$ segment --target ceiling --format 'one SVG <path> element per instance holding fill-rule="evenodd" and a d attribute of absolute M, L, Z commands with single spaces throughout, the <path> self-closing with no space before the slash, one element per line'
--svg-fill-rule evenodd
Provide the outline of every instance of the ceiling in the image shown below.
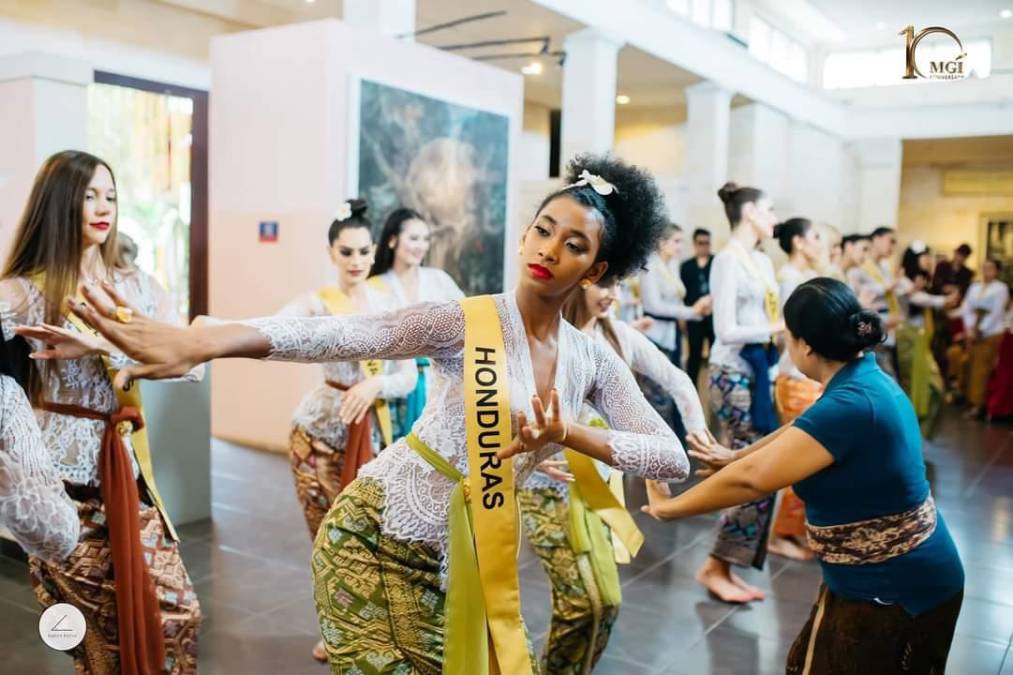
<path fill-rule="evenodd" d="M 465 3 L 442 0 L 416 0 L 416 25 L 419 30 L 469 17 L 501 11 L 506 14 L 462 24 L 416 37 L 420 43 L 441 47 L 515 38 L 549 37 L 549 52 L 562 50 L 565 36 L 584 28 L 581 24 L 553 12 L 530 0 L 470 0 Z M 684 103 L 683 88 L 700 80 L 690 73 L 632 47 L 623 47 L 618 56 L 617 93 L 631 97 L 627 108 L 678 106 Z M 557 55 L 533 56 L 543 46 L 538 42 L 521 44 L 482 47 L 454 50 L 460 55 L 473 58 L 492 55 L 519 54 L 523 56 L 488 61 L 492 65 L 517 73 L 527 64 L 538 61 L 542 64 L 542 74 L 525 76 L 525 99 L 551 107 L 560 107 L 562 72 Z M 319 0 L 309 3 L 304 0 L 240 0 L 248 6 L 264 5 L 285 12 L 301 21 L 343 14 L 341 0 Z M 174 0 L 189 3 L 194 0 Z"/>

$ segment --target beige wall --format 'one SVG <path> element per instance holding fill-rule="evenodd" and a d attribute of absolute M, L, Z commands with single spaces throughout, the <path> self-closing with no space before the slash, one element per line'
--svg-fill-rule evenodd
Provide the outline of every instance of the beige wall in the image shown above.
<path fill-rule="evenodd" d="M 943 168 L 927 164 L 916 164 L 903 166 L 898 224 L 898 238 L 903 246 L 914 239 L 924 240 L 933 250 L 949 252 L 963 242 L 969 243 L 974 250 L 971 266 L 979 270 L 985 246 L 982 216 L 991 213 L 1002 213 L 1013 214 L 1013 196 L 946 196 L 942 192 Z"/>
<path fill-rule="evenodd" d="M 620 106 L 616 111 L 615 145 L 614 150 L 617 156 L 644 167 L 659 176 L 681 176 L 685 169 L 685 132 L 686 112 L 684 107 L 648 108 L 627 109 Z"/>
<path fill-rule="evenodd" d="M 218 37 L 211 43 L 214 90 L 211 100 L 209 275 L 211 313 L 225 318 L 259 316 L 276 312 L 285 302 L 333 280 L 335 272 L 326 254 L 326 226 L 339 203 L 350 195 L 355 78 L 366 78 L 509 117 L 511 141 L 506 241 L 517 242 L 514 198 L 522 117 L 522 79 L 517 75 L 425 46 L 384 37 L 331 20 Z M 286 446 L 291 415 L 300 398 L 321 379 L 319 366 L 231 361 L 215 364 L 212 382 L 213 434 L 249 445 L 278 449 Z M 258 221 L 278 221 L 280 237 L 276 243 L 258 243 Z M 505 284 L 516 271 L 510 264 Z"/>

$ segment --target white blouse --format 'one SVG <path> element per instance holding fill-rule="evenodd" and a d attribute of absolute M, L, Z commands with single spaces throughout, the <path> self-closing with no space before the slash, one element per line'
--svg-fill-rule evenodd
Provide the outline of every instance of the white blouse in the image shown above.
<path fill-rule="evenodd" d="M 713 318 L 715 337 L 710 356 L 710 364 L 749 374 L 752 368 L 738 355 L 745 344 L 768 342 L 770 338 L 770 322 L 765 309 L 765 294 L 768 288 L 776 289 L 777 285 L 772 264 L 768 256 L 758 251 L 747 251 L 733 238 L 726 248 L 716 255 L 712 264 L 710 280 L 711 295 L 714 307 Z M 742 259 L 742 255 L 749 255 L 753 263 L 752 267 L 761 275 L 758 279 Z"/>
<path fill-rule="evenodd" d="M 966 331 L 975 326 L 978 320 L 979 310 L 986 312 L 978 325 L 982 337 L 989 337 L 1003 333 L 1005 329 L 1004 320 L 1007 304 L 1009 300 L 1009 288 L 1005 283 L 999 280 L 995 280 L 986 284 L 980 281 L 973 283 L 969 288 L 961 308 L 961 313 Z"/>
<path fill-rule="evenodd" d="M 468 468 L 463 385 L 464 314 L 459 302 L 425 303 L 378 315 L 311 318 L 271 317 L 244 322 L 260 331 L 272 343 L 269 359 L 305 362 L 356 360 L 366 357 L 396 359 L 423 356 L 433 358 L 433 385 L 421 416 L 412 432 L 467 476 Z M 576 419 L 585 400 L 601 413 L 610 428 L 608 439 L 614 466 L 625 472 L 650 478 L 681 481 L 688 475 L 689 463 L 677 437 L 642 396 L 628 367 L 613 351 L 561 320 L 559 330 L 555 382 L 564 416 Z M 447 510 L 454 483 L 433 468 L 401 439 L 360 470 L 359 476 L 380 481 L 385 493 L 383 532 L 402 541 L 423 542 L 439 548 L 446 564 Z M 531 413 L 531 398 L 537 392 L 527 338 L 514 292 L 494 296 L 504 336 L 512 411 Z M 537 464 L 563 449 L 552 443 L 537 452 L 520 456 L 514 463 L 516 485 L 522 484 Z"/>
<path fill-rule="evenodd" d="M 38 417 L 44 443 L 61 478 L 73 484 L 99 486 L 98 458 L 106 425 L 104 421 L 38 411 Z M 44 386 L 43 397 L 45 401 L 76 405 L 107 414 L 117 411 L 120 406 L 101 357 L 96 355 L 74 360 L 51 361 L 51 376 Z M 0 311 L 5 339 L 14 338 L 13 328 L 18 325 L 34 326 L 45 322 L 46 301 L 36 285 L 25 277 L 0 280 Z M 181 322 L 171 298 L 149 274 L 139 271 L 113 273 L 113 287 L 144 315 L 179 326 Z M 114 367 L 121 368 L 132 362 L 122 353 L 114 352 L 110 357 Z M 198 381 L 203 378 L 204 366 L 198 366 L 183 377 L 183 381 Z M 36 340 L 28 340 L 34 351 L 43 349 L 42 343 Z M 133 461 L 133 451 L 129 435 L 123 439 Z M 78 331 L 66 318 L 61 326 L 69 330 Z M 139 470 L 134 461 L 134 474 L 138 476 Z M 41 371 L 45 362 L 36 362 Z"/>
<path fill-rule="evenodd" d="M 684 302 L 686 290 L 680 276 L 679 261 L 674 259 L 666 264 L 656 253 L 649 258 L 645 269 L 639 275 L 642 310 L 653 318 L 654 322 L 646 332 L 647 336 L 659 346 L 668 350 L 674 350 L 676 346 L 677 332 L 677 320 L 699 321 L 703 318 Z"/>
<path fill-rule="evenodd" d="M 457 300 L 463 298 L 464 294 L 451 276 L 441 269 L 421 266 L 416 268 L 417 280 L 417 300 L 413 301 L 408 298 L 405 290 L 399 279 L 392 269 L 379 276 L 390 288 L 396 298 L 397 308 L 421 302 L 441 302 Z"/>
<path fill-rule="evenodd" d="M 789 261 L 778 270 L 780 301 L 780 307 L 782 311 L 782 317 L 785 303 L 792 293 L 802 284 L 818 276 L 814 270 L 801 270 Z M 807 379 L 795 365 L 786 347 L 781 354 L 778 366 L 778 374 L 795 379 Z"/>
<path fill-rule="evenodd" d="M 924 312 L 911 313 L 912 307 L 923 309 L 928 308 L 940 309 L 945 306 L 948 297 L 938 294 L 933 294 L 923 290 L 915 290 L 915 283 L 906 276 L 900 276 L 895 290 L 904 320 L 910 324 L 920 327 L 925 324 Z"/>
<path fill-rule="evenodd" d="M 293 426 L 300 429 L 334 449 L 345 448 L 347 436 L 347 426 L 341 423 L 339 413 L 344 393 L 326 383 L 330 381 L 350 387 L 366 378 L 358 361 L 335 361 L 322 364 L 324 381 L 305 395 L 293 414 Z M 415 388 L 419 372 L 412 360 L 385 361 L 380 398 L 388 400 L 404 397 Z M 318 293 L 306 293 L 295 299 L 278 312 L 278 317 L 326 317 L 331 315 Z M 396 300 L 392 293 L 380 291 L 368 285 L 366 290 L 369 307 L 376 312 L 396 309 Z"/>
<path fill-rule="evenodd" d="M 696 387 L 686 373 L 671 363 L 667 356 L 642 333 L 625 322 L 613 320 L 611 324 L 618 340 L 624 361 L 633 372 L 644 376 L 659 384 L 674 401 L 688 432 L 701 431 L 706 428 L 706 420 Z M 529 488 L 552 488 L 565 497 L 567 485 L 550 477 L 541 471 L 535 471 L 524 485 Z M 591 405 L 585 403 L 578 421 L 585 424 L 602 415 Z M 596 339 L 607 348 L 614 349 L 607 339 L 599 321 L 596 328 Z M 562 460 L 563 454 L 552 458 Z"/>
<path fill-rule="evenodd" d="M 28 554 L 47 560 L 57 561 L 65 559 L 77 545 L 80 526 L 76 508 L 68 495 L 45 447 L 37 422 L 25 393 L 13 378 L 0 374 L 0 524 L 8 529 L 18 543 Z"/>
<path fill-rule="evenodd" d="M 893 283 L 894 275 L 888 260 L 884 259 L 873 263 L 879 270 L 882 277 L 881 281 L 864 269 L 864 265 L 850 268 L 847 273 L 847 282 L 857 296 L 864 291 L 874 294 L 872 308 L 882 314 L 888 314 L 889 306 L 886 298 L 887 286 Z M 890 331 L 884 343 L 887 346 L 894 346 L 896 342 L 896 336 L 894 331 Z M 899 286 L 894 289 L 899 304 L 903 289 Z"/>

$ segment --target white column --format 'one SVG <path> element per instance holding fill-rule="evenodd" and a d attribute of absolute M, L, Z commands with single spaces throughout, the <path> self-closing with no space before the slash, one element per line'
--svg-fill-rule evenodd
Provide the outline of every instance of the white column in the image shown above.
<path fill-rule="evenodd" d="M 858 171 L 857 181 L 858 193 L 857 218 L 857 229 L 861 232 L 868 232 L 879 226 L 896 227 L 899 207 L 903 149 L 901 140 L 897 138 L 859 140 L 853 143 Z"/>
<path fill-rule="evenodd" d="M 4 258 L 30 191 L 35 174 L 41 164 L 49 155 L 64 149 L 87 149 L 87 86 L 93 79 L 93 69 L 85 62 L 42 53 L 21 53 L 0 57 L 0 118 L 5 122 L 0 127 L 0 209 L 0 255 Z"/>
<path fill-rule="evenodd" d="M 730 109 L 732 93 L 709 82 L 704 82 L 687 87 L 686 161 L 685 174 L 687 181 L 688 213 L 690 221 L 686 225 L 690 228 L 704 227 L 710 229 L 719 243 L 726 239 L 729 229 L 717 191 L 728 179 Z"/>
<path fill-rule="evenodd" d="M 344 0 L 343 18 L 345 22 L 374 30 L 380 33 L 392 36 L 407 35 L 416 30 L 416 0 Z"/>
<path fill-rule="evenodd" d="M 617 68 L 617 56 L 621 43 L 597 30 L 588 29 L 566 36 L 564 44 L 566 55 L 563 72 L 561 136 L 561 161 L 564 166 L 575 154 L 590 152 L 601 153 L 610 151 L 613 147 L 615 131 L 615 107 Z"/>

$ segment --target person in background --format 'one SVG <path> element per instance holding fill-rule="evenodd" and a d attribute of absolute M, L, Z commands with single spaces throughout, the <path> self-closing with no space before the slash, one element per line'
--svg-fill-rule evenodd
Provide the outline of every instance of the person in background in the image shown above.
<path fill-rule="evenodd" d="M 863 309 L 844 283 L 818 277 L 800 286 L 785 303 L 786 343 L 793 363 L 808 377 L 823 384 L 825 393 L 792 423 L 736 452 L 691 438 L 690 454 L 716 471 L 707 480 L 671 499 L 653 482 L 647 482 L 648 505 L 642 509 L 659 520 L 678 519 L 748 502 L 791 484 L 805 501 L 809 540 L 820 562 L 824 582 L 809 618 L 789 650 L 784 671 L 792 675 L 943 674 L 963 599 L 964 571 L 958 552 L 931 494 L 922 453 L 923 443 L 914 409 L 897 384 L 880 369 L 870 349 L 885 338 L 880 314 Z"/>
<path fill-rule="evenodd" d="M 949 292 L 951 287 L 956 287 L 959 291 L 961 299 L 965 296 L 975 274 L 973 270 L 966 266 L 967 261 L 973 252 L 971 247 L 968 243 L 963 243 L 954 250 L 952 261 L 942 261 L 937 264 L 932 276 L 931 291 L 938 294 L 945 294 Z"/>
<path fill-rule="evenodd" d="M 896 378 L 898 372 L 895 328 L 903 320 L 903 314 L 898 297 L 898 282 L 895 276 L 893 258 L 897 242 L 893 228 L 882 226 L 875 229 L 869 237 L 869 257 L 863 263 L 848 270 L 848 282 L 854 292 L 861 298 L 863 292 L 872 295 L 872 307 L 882 314 L 887 335 L 886 341 L 875 348 L 880 367 L 887 373 Z"/>
<path fill-rule="evenodd" d="M 843 238 L 836 241 L 832 242 L 829 248 L 829 262 L 825 276 L 835 279 L 839 281 L 846 282 L 846 278 L 842 267 L 843 257 Z"/>
<path fill-rule="evenodd" d="M 770 198 L 760 189 L 727 183 L 718 192 L 731 228 L 729 242 L 713 261 L 710 286 L 714 301 L 714 323 L 716 338 L 709 362 L 709 392 L 713 411 L 719 421 L 724 442 L 734 449 L 745 447 L 778 428 L 771 393 L 770 369 L 777 364 L 778 354 L 772 339 L 783 331 L 778 297 L 779 291 L 772 264 L 768 256 L 756 249 L 757 242 L 771 237 L 777 220 Z M 696 581 L 724 602 L 743 603 L 764 599 L 763 591 L 747 583 L 731 570 L 732 565 L 762 569 L 766 558 L 768 536 L 775 496 L 772 492 L 722 512 L 711 554 L 695 574 Z"/>
<path fill-rule="evenodd" d="M 692 235 L 694 253 L 693 257 L 683 262 L 680 268 L 680 276 L 686 289 L 685 301 L 687 305 L 693 305 L 700 300 L 710 296 L 709 280 L 713 255 L 711 251 L 711 234 L 708 229 L 697 228 Z M 686 371 L 692 381 L 696 384 L 703 362 L 704 345 L 706 341 L 708 352 L 714 342 L 713 316 L 709 313 L 699 321 L 686 322 L 689 354 L 686 365 Z"/>
<path fill-rule="evenodd" d="M 964 391 L 969 407 L 967 413 L 970 418 L 983 415 L 990 376 L 995 368 L 999 353 L 999 348 L 1006 332 L 1005 314 L 1010 295 L 1008 285 L 999 278 L 1002 267 L 998 259 L 988 258 L 982 267 L 982 280 L 974 283 L 970 286 L 964 300 L 961 311 L 965 331 L 962 337 L 965 347 L 967 370 Z"/>
<path fill-rule="evenodd" d="M 650 257 L 644 270 L 639 275 L 642 307 L 645 316 L 654 321 L 644 332 L 656 346 L 664 352 L 675 366 L 681 368 L 681 332 L 678 325 L 680 320 L 695 324 L 711 312 L 711 301 L 709 296 L 698 298 L 691 307 L 684 302 L 686 291 L 677 268 L 684 234 L 678 225 L 670 224 L 666 230 L 655 251 Z M 681 440 L 685 439 L 686 429 L 678 409 L 665 389 L 651 379 L 639 378 L 645 396 L 671 426 Z"/>
<path fill-rule="evenodd" d="M 996 365 L 988 386 L 988 396 L 986 408 L 987 419 L 1001 419 L 1013 417 L 1013 296 L 1008 300 L 1004 316 L 1004 331 Z"/>

